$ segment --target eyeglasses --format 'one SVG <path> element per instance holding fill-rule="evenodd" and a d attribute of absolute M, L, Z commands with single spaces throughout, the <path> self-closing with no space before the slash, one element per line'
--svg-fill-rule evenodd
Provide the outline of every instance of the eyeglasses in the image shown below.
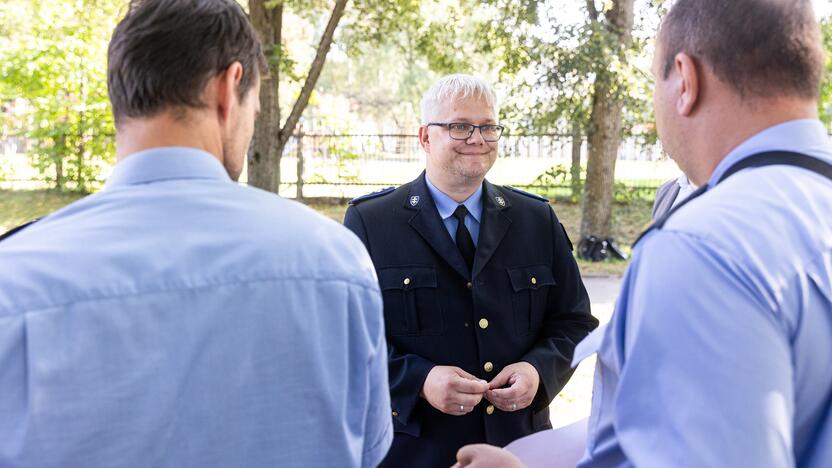
<path fill-rule="evenodd" d="M 479 129 L 484 141 L 489 142 L 495 142 L 499 140 L 505 128 L 500 125 L 494 125 L 490 124 L 484 125 L 475 125 L 467 123 L 435 123 L 428 123 L 427 126 L 440 126 L 448 129 L 450 138 L 457 140 L 467 140 L 472 136 L 475 129 Z"/>

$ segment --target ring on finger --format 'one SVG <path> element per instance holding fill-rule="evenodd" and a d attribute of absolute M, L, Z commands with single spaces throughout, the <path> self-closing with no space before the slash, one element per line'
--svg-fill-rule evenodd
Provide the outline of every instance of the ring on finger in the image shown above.
<path fill-rule="evenodd" d="M 459 408 L 462 413 L 463 411 L 464 413 L 465 409 L 464 405 L 460 405 L 461 406 Z"/>
<path fill-rule="evenodd" d="M 512 411 L 516 411 L 517 407 L 517 404 L 516 403 L 512 403 L 511 408 Z"/>

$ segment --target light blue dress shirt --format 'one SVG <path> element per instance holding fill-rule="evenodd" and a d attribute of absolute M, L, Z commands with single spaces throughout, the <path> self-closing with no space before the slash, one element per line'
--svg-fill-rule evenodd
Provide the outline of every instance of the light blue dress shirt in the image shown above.
<path fill-rule="evenodd" d="M 51 467 L 169 466 L 176 467 L 376 466 L 393 442 L 382 306 L 373 266 L 361 242 L 350 231 L 299 204 L 231 181 L 220 163 L 206 152 L 182 148 L 164 148 L 135 153 L 117 164 L 104 190 L 70 205 L 0 243 L 0 466 Z"/>
<path fill-rule="evenodd" d="M 822 123 L 812 120 L 797 120 L 771 127 L 738 146 L 717 167 L 709 183 L 711 189 L 673 214 L 663 229 L 650 232 L 636 247 L 611 321 L 605 329 L 591 335 L 576 348 L 575 363 L 599 347 L 587 450 L 582 467 L 632 466 L 643 467 L 829 467 L 832 462 L 832 340 L 832 181 L 802 168 L 777 166 L 746 169 L 713 186 L 730 165 L 755 153 L 773 150 L 795 151 L 832 162 L 832 150 Z"/>
<path fill-rule="evenodd" d="M 460 204 L 465 205 L 469 213 L 465 218 L 465 225 L 471 236 L 475 246 L 478 244 L 478 236 L 480 228 L 482 209 L 482 185 L 480 185 L 474 193 L 462 203 L 457 202 L 434 186 L 426 174 L 425 178 L 428 189 L 433 199 L 440 216 L 453 241 L 456 242 L 456 232 L 458 225 L 458 220 L 452 215 Z"/>

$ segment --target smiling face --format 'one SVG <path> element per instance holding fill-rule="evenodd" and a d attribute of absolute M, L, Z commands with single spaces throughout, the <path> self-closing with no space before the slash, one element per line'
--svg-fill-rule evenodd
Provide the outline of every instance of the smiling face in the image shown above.
<path fill-rule="evenodd" d="M 487 142 L 483 139 L 479 129 L 475 129 L 472 135 L 467 140 L 456 140 L 451 138 L 447 128 L 439 126 L 423 126 L 420 130 L 421 143 L 427 154 L 427 175 L 433 183 L 444 183 L 454 186 L 465 186 L 481 183 L 496 160 L 498 149 L 498 142 Z M 442 104 L 436 113 L 433 122 L 446 123 L 468 123 L 476 125 L 497 124 L 494 110 L 482 97 L 471 97 L 464 99 L 454 99 Z"/>

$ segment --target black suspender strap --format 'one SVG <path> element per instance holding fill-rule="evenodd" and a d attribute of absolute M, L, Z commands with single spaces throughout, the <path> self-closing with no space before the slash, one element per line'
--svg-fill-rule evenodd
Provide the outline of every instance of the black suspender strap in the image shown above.
<path fill-rule="evenodd" d="M 743 159 L 730 167 L 716 183 L 718 184 L 737 172 L 743 169 L 751 167 L 758 167 L 774 165 L 785 165 L 799 167 L 814 172 L 832 180 L 832 165 L 820 159 L 808 156 L 800 153 L 781 151 L 772 151 L 753 155 Z"/>
<path fill-rule="evenodd" d="M 731 166 L 725 172 L 714 184 L 717 185 L 736 173 L 746 168 L 776 165 L 783 165 L 803 168 L 821 175 L 832 181 L 832 165 L 822 160 L 799 153 L 784 151 L 772 151 L 752 155 L 745 158 Z M 683 206 L 706 192 L 708 188 L 707 184 L 700 187 L 684 200 L 670 210 L 640 235 L 634 243 L 633 248 L 649 232 L 655 229 L 662 229 L 670 216 Z"/>
<path fill-rule="evenodd" d="M 21 231 L 30 225 L 39 220 L 35 219 L 24 224 L 18 226 L 0 235 L 0 241 L 2 241 Z"/>

